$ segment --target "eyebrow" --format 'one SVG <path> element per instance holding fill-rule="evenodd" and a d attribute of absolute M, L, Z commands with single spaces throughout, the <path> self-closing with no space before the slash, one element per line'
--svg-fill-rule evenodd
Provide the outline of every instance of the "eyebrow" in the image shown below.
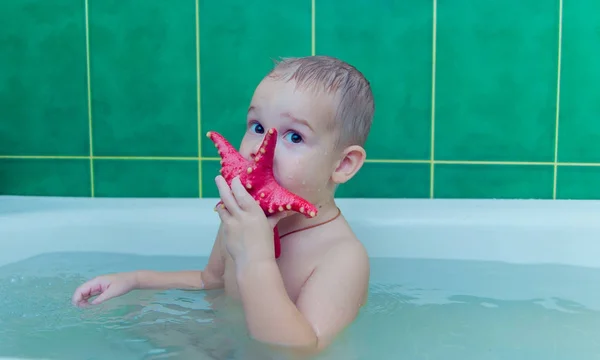
<path fill-rule="evenodd" d="M 280 114 L 281 116 L 286 117 L 290 119 L 294 122 L 298 123 L 305 126 L 311 130 L 314 133 L 314 129 L 312 128 L 307 120 L 293 116 L 290 112 L 285 112 Z M 256 107 L 252 105 L 248 109 L 248 113 L 254 110 L 256 110 Z"/>
<path fill-rule="evenodd" d="M 280 114 L 281 116 L 289 118 L 294 122 L 301 124 L 309 128 L 310 130 L 314 132 L 313 128 L 310 125 L 305 119 L 299 118 L 298 118 L 294 116 L 288 112 L 285 112 Z"/>

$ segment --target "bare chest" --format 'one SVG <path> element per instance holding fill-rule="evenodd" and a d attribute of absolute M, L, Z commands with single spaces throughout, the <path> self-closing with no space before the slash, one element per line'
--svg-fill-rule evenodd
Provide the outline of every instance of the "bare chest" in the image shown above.
<path fill-rule="evenodd" d="M 315 259 L 311 257 L 309 249 L 294 243 L 292 238 L 282 249 L 282 253 L 280 257 L 277 261 L 278 267 L 281 275 L 288 295 L 294 303 L 297 299 L 303 286 L 312 273 L 315 267 Z M 224 278 L 225 293 L 229 296 L 235 299 L 239 299 L 240 297 L 237 283 L 235 263 L 226 251 L 226 256 Z"/>

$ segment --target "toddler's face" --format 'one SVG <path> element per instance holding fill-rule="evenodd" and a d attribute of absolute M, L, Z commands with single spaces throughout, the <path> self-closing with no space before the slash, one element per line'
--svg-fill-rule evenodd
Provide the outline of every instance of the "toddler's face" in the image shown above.
<path fill-rule="evenodd" d="M 339 159 L 339 154 L 334 151 L 335 135 L 331 127 L 334 113 L 331 105 L 332 99 L 329 95 L 314 96 L 309 90 L 295 89 L 296 83 L 292 81 L 287 82 L 275 80 L 267 77 L 259 85 L 255 91 L 247 116 L 247 128 L 240 147 L 240 153 L 249 160 L 256 155 L 265 133 L 270 128 L 275 128 L 278 132 L 278 136 L 274 162 L 274 174 L 278 182 L 284 187 L 311 202 L 317 204 L 331 196 L 332 186 L 330 180 Z"/>

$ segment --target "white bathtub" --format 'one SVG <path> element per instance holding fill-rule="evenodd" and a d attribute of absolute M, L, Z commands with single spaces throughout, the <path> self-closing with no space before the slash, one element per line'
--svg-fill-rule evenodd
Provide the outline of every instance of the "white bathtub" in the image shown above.
<path fill-rule="evenodd" d="M 344 339 L 336 345 L 330 359 L 396 359 L 400 353 L 408 358 L 455 359 L 475 358 L 480 359 L 588 359 L 597 358 L 600 314 L 600 295 L 596 289 L 600 276 L 600 201 L 539 201 L 342 199 L 338 204 L 372 257 L 372 285 L 367 305 Z M 70 305 L 70 295 L 75 287 L 93 274 L 152 266 L 175 269 L 202 266 L 194 256 L 208 257 L 218 225 L 218 216 L 212 211 L 217 199 L 91 199 L 16 197 L 0 197 L 0 270 L 9 275 L 0 284 L 0 305 L 3 294 L 8 307 L 0 309 L 0 335 L 7 322 L 12 329 L 7 340 L 0 337 L 0 357 L 26 355 L 28 359 L 63 358 L 72 350 L 71 358 L 80 358 L 91 351 L 103 358 L 140 358 L 148 354 L 146 348 L 125 351 L 132 340 L 145 339 L 142 343 L 173 355 L 179 351 L 204 352 L 215 348 L 212 341 L 200 342 L 211 328 L 195 324 L 213 319 L 204 312 L 210 308 L 203 293 L 173 291 L 162 294 L 139 292 L 112 302 L 95 312 L 79 311 Z M 65 347 L 76 333 L 82 343 L 89 344 L 77 350 Z M 29 348 L 28 342 L 45 340 L 42 352 Z M 179 255 L 150 258 L 131 256 L 115 256 L 114 253 L 146 255 Z M 64 251 L 87 252 L 79 255 L 61 254 L 38 255 Z M 550 266 L 515 266 L 506 263 L 537 264 L 555 264 Z M 132 325 L 132 330 L 113 329 L 115 324 Z M 176 320 L 165 334 L 164 319 Z M 41 329 L 44 335 L 39 336 L 31 329 Z M 88 254 L 94 251 L 113 254 Z M 118 354 L 108 352 L 120 348 Z"/>
<path fill-rule="evenodd" d="M 372 257 L 392 257 L 499 261 L 519 263 L 548 263 L 584 266 L 600 268 L 600 201 L 480 200 L 412 200 L 390 199 L 339 199 L 339 206 Z M 218 225 L 218 215 L 212 211 L 217 199 L 106 199 L 30 197 L 4 196 L 0 198 L 0 266 L 48 252 L 77 251 L 94 251 L 128 253 L 147 255 L 185 255 L 208 256 Z"/>

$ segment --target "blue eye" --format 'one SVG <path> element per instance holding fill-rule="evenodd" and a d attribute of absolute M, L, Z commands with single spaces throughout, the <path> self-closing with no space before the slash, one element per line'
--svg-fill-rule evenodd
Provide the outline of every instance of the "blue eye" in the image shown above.
<path fill-rule="evenodd" d="M 250 125 L 251 130 L 252 128 L 256 129 L 254 130 L 255 132 L 260 134 L 264 133 L 264 129 L 263 126 L 258 123 L 254 123 Z"/>
<path fill-rule="evenodd" d="M 302 138 L 299 134 L 294 132 L 289 132 L 291 133 L 286 134 L 286 136 L 290 135 L 290 136 L 289 140 L 293 143 L 298 143 L 302 142 Z"/>

